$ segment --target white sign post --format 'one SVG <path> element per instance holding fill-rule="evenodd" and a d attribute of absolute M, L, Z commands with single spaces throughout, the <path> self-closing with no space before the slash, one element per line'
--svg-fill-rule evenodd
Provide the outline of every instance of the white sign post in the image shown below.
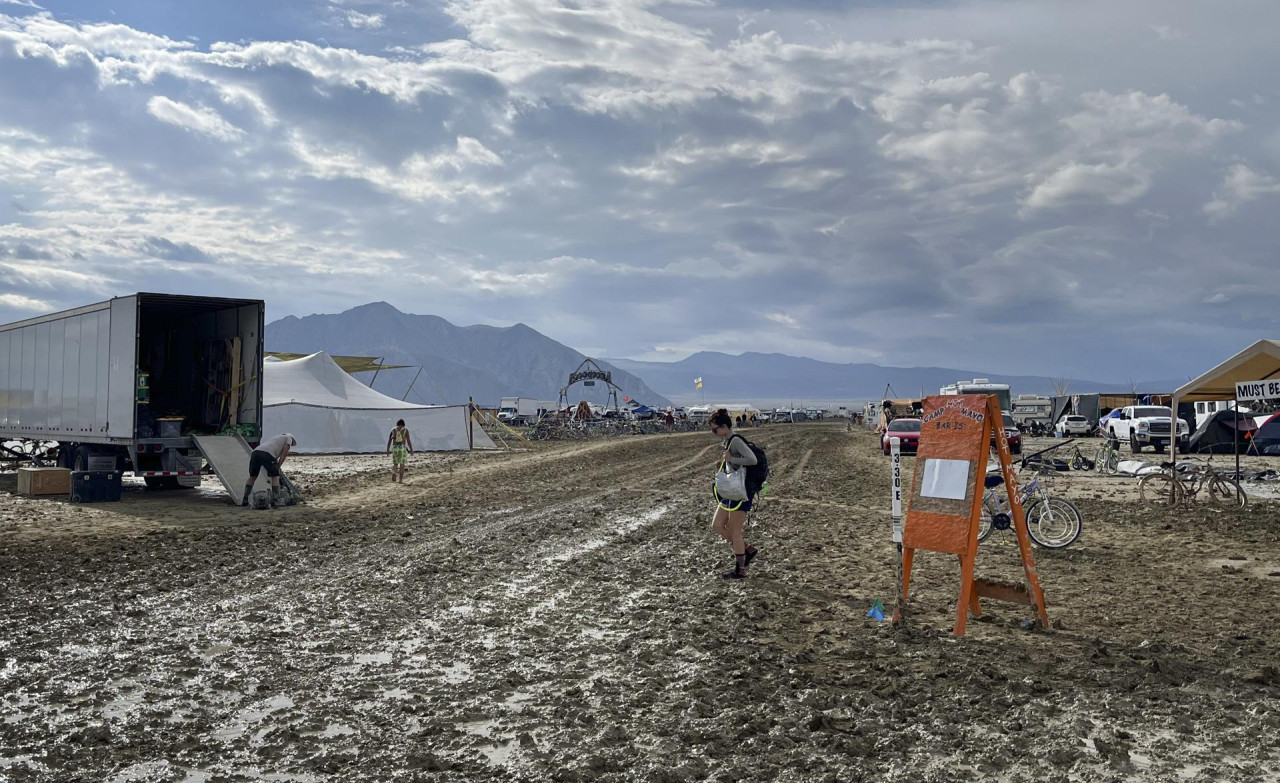
<path fill-rule="evenodd" d="M 891 437 L 890 443 L 892 462 L 892 540 L 901 547 L 903 539 L 903 523 L 901 486 L 900 439 L 896 437 Z"/>
<path fill-rule="evenodd" d="M 1280 399 L 1280 380 L 1259 380 L 1261 381 L 1241 382 L 1236 382 L 1236 400 L 1241 401 L 1255 401 Z"/>
<path fill-rule="evenodd" d="M 901 439 L 892 436 L 889 441 L 892 461 L 892 539 L 896 546 L 898 555 L 895 561 L 895 573 L 896 591 L 893 618 L 895 622 L 903 622 L 905 618 L 902 590 L 902 548 L 904 526 L 902 508 L 901 475 Z"/>

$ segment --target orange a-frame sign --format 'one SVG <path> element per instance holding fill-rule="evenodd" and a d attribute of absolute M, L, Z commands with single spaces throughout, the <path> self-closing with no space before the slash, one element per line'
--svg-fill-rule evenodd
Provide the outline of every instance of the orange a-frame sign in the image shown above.
<path fill-rule="evenodd" d="M 963 637 L 969 614 L 981 615 L 980 596 L 1034 606 L 1044 627 L 1049 624 L 1044 599 L 1037 577 L 1024 512 L 1019 498 L 1016 477 L 1002 421 L 998 397 L 984 395 L 943 395 L 925 397 L 920 438 L 903 535 L 902 572 L 902 598 L 907 598 L 915 549 L 957 554 L 961 567 L 961 582 L 953 634 Z M 1012 586 L 974 578 L 974 569 L 988 455 L 993 433 L 1010 505 L 1026 579 L 1026 586 Z"/>

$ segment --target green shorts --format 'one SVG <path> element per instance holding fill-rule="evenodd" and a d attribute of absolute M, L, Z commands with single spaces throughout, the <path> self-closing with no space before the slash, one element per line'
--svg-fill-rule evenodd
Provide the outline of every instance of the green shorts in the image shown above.
<path fill-rule="evenodd" d="M 407 466 L 408 456 L 408 451 L 406 446 L 400 445 L 392 446 L 391 454 L 393 467 L 403 467 Z"/>

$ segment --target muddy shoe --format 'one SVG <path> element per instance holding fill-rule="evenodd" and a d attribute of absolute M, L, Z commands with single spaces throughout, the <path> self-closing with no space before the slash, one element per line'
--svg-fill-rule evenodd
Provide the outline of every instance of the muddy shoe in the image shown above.
<path fill-rule="evenodd" d="M 745 557 L 745 564 L 749 566 L 758 553 L 758 549 L 753 546 L 747 548 L 744 553 Z"/>
<path fill-rule="evenodd" d="M 722 578 L 727 579 L 743 579 L 747 578 L 747 574 L 743 569 L 742 571 L 736 568 L 722 575 Z"/>

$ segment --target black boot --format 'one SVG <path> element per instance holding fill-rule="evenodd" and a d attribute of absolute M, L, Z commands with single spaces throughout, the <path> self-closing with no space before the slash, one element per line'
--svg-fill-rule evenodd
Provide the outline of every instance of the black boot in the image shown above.
<path fill-rule="evenodd" d="M 277 487 L 272 487 L 271 494 L 270 504 L 272 508 L 278 508 L 280 505 L 280 489 Z"/>
<path fill-rule="evenodd" d="M 250 482 L 245 485 L 242 501 L 240 505 L 243 507 L 249 507 L 254 483 Z"/>

